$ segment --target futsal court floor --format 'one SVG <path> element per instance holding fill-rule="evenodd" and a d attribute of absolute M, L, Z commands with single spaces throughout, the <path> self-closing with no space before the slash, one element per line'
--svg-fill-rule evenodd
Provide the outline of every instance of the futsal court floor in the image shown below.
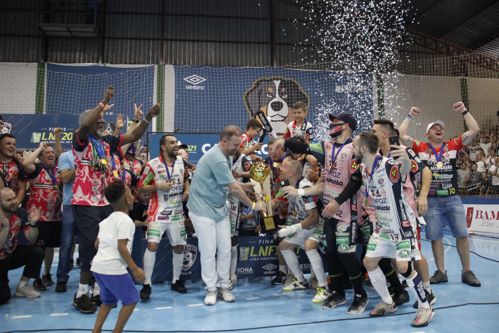
<path fill-rule="evenodd" d="M 471 236 L 472 269 L 483 284 L 480 288 L 471 287 L 461 283 L 461 267 L 454 241 L 450 236 L 445 239 L 446 259 L 449 282 L 432 286 L 437 299 L 435 306 L 436 314 L 429 326 L 422 328 L 411 328 L 410 323 L 417 311 L 411 307 L 415 299 L 411 293 L 411 301 L 399 307 L 396 313 L 382 318 L 369 318 L 368 313 L 380 300 L 372 288 L 368 288 L 369 302 L 366 312 L 357 316 L 347 315 L 346 310 L 353 292 L 347 292 L 347 305 L 334 309 L 324 309 L 319 305 L 311 304 L 314 291 L 283 292 L 280 286 L 272 286 L 268 278 L 240 280 L 233 291 L 237 299 L 235 303 L 218 302 L 215 306 L 204 306 L 203 301 L 205 294 L 201 281 L 185 284 L 190 292 L 182 295 L 171 291 L 169 283 L 153 285 L 153 293 L 148 303 L 139 303 L 125 329 L 129 332 L 263 332 L 267 333 L 340 332 L 492 332 L 499 333 L 499 283 L 497 277 L 499 273 L 499 239 L 489 237 Z M 87 315 L 81 314 L 71 306 L 73 294 L 77 287 L 78 270 L 72 271 L 67 293 L 54 293 L 54 285 L 38 299 L 32 300 L 13 297 L 9 303 L 0 307 L 0 332 L 89 332 L 94 325 L 95 314 Z M 118 309 L 113 309 L 104 326 L 105 332 L 111 332 L 118 314 Z M 435 269 L 430 242 L 423 241 L 423 250 L 430 262 L 431 274 Z M 10 272 L 11 290 L 13 291 L 21 273 L 21 269 Z M 55 262 L 52 272 L 56 270 Z"/>

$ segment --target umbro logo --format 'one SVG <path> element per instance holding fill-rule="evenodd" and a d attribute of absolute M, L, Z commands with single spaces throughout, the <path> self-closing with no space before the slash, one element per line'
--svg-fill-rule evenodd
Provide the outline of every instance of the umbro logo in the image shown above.
<path fill-rule="evenodd" d="M 184 78 L 183 80 L 187 82 L 192 85 L 196 86 L 206 81 L 206 79 L 202 77 L 195 74 Z"/>

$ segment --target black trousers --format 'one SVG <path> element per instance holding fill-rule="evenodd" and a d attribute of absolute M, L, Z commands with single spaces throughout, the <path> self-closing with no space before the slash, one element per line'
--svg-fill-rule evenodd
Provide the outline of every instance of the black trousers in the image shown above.
<path fill-rule="evenodd" d="M 9 286 L 8 271 L 13 270 L 24 266 L 23 275 L 24 276 L 35 279 L 39 277 L 41 266 L 45 256 L 44 251 L 40 246 L 17 246 L 13 253 L 12 253 L 5 258 L 0 260 L 0 305 L 7 303 L 11 296 Z"/>

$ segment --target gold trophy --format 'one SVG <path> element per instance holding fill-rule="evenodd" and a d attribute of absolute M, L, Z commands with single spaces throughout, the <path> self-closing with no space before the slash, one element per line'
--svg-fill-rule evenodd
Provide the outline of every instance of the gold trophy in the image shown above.
<path fill-rule="evenodd" d="M 271 175 L 272 175 L 270 167 L 266 165 L 263 161 L 259 161 L 252 165 L 250 169 L 250 180 L 254 188 L 257 199 L 261 199 L 265 203 L 266 209 L 261 212 L 263 222 L 262 227 L 264 232 L 268 232 L 276 230 L 276 224 L 274 220 L 273 212 L 272 208 L 271 187 Z"/>

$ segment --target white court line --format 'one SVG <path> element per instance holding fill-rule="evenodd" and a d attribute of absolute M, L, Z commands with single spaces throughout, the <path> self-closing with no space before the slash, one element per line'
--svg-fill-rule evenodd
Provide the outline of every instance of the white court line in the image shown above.
<path fill-rule="evenodd" d="M 246 300 L 256 300 L 261 298 L 259 297 L 250 297 L 246 298 Z"/>
<path fill-rule="evenodd" d="M 186 306 L 188 307 L 198 307 L 203 306 L 203 303 L 197 303 L 195 304 L 190 304 Z"/>
<path fill-rule="evenodd" d="M 16 316 L 13 316 L 10 318 L 15 319 L 23 319 L 30 318 L 33 316 L 31 315 L 20 315 Z"/>
<path fill-rule="evenodd" d="M 172 306 L 166 306 L 162 307 L 155 307 L 156 310 L 159 310 L 172 309 Z"/>
<path fill-rule="evenodd" d="M 137 308 L 136 307 L 133 311 L 133 312 L 137 312 L 141 310 Z"/>
<path fill-rule="evenodd" d="M 52 317 L 62 316 L 66 316 L 69 314 L 67 313 L 53 313 L 49 315 Z"/>

